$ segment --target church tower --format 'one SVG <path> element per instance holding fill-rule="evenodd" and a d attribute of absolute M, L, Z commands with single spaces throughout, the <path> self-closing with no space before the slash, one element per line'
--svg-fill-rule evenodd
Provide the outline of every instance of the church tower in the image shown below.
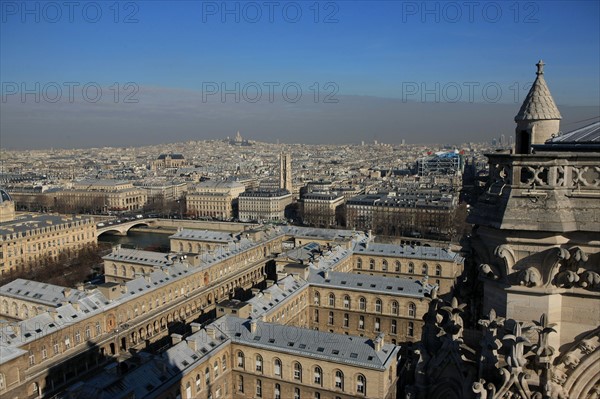
<path fill-rule="evenodd" d="M 284 189 L 292 193 L 292 175 L 291 158 L 291 154 L 282 152 L 280 155 L 280 181 L 279 188 Z"/>
<path fill-rule="evenodd" d="M 516 127 L 515 153 L 520 154 L 527 154 L 531 153 L 531 145 L 544 144 L 546 141 L 559 134 L 561 115 L 554 101 L 544 78 L 544 63 L 541 59 L 537 64 L 537 76 L 518 113 L 515 117 Z"/>

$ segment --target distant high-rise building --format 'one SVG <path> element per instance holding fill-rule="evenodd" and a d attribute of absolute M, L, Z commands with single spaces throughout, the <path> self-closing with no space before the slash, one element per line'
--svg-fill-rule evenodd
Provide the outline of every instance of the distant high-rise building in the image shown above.
<path fill-rule="evenodd" d="M 279 188 L 286 190 L 292 193 L 292 173 L 291 158 L 291 154 L 282 152 L 280 155 L 280 181 Z"/>

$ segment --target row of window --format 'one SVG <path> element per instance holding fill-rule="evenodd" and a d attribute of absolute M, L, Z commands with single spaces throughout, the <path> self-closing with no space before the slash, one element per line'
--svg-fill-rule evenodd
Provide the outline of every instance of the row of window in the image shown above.
<path fill-rule="evenodd" d="M 345 391 L 345 378 L 342 370 L 336 370 L 333 374 L 333 384 L 334 388 L 341 391 Z M 312 379 L 309 375 L 309 380 L 315 385 L 323 387 L 324 379 L 324 375 L 323 370 L 318 366 L 313 367 Z M 292 375 L 294 381 L 303 382 L 303 370 L 302 365 L 298 362 L 293 362 L 292 367 L 293 372 Z M 361 374 L 356 375 L 356 388 L 355 392 L 361 394 L 366 395 L 366 378 Z M 282 377 L 282 370 L 283 368 L 281 360 L 277 358 L 273 360 L 273 375 L 277 377 Z M 262 356 L 257 354 L 255 357 L 255 371 L 262 374 L 264 371 L 264 364 Z M 245 370 L 245 357 L 243 352 L 239 351 L 237 354 L 237 366 Z M 261 397 L 262 393 L 262 380 L 256 379 L 256 396 Z M 244 392 L 244 378 L 240 375 L 238 378 L 238 392 Z M 275 389 L 276 393 L 278 389 L 276 385 Z"/>
<path fill-rule="evenodd" d="M 407 336 L 412 337 L 414 336 L 414 322 L 407 322 Z M 381 332 L 381 319 L 377 317 L 374 321 L 373 331 L 377 332 Z M 365 320 L 364 316 L 360 315 L 358 321 L 357 327 L 360 331 L 365 329 Z M 390 334 L 397 335 L 397 320 L 391 320 L 390 329 Z M 334 312 L 330 311 L 328 315 L 328 320 L 327 324 L 332 326 L 335 324 L 334 317 Z M 343 319 L 343 327 L 349 328 L 349 314 L 344 312 Z M 315 323 L 319 323 L 319 310 L 315 308 L 313 319 Z"/>
<path fill-rule="evenodd" d="M 425 275 L 429 275 L 429 266 L 424 262 L 421 267 L 421 274 Z M 411 274 L 415 274 L 415 266 L 413 262 L 409 262 L 407 268 L 407 273 Z M 388 261 L 384 258 L 381 263 L 381 271 L 388 271 Z M 394 272 L 402 272 L 401 267 L 401 262 L 397 260 L 394 264 Z M 435 267 L 435 276 L 442 276 L 442 266 L 438 264 Z M 375 270 L 376 264 L 375 259 L 371 258 L 369 260 L 369 270 Z M 362 258 L 357 258 L 356 263 L 356 269 L 363 269 L 363 262 Z"/>
<path fill-rule="evenodd" d="M 407 306 L 407 313 L 408 317 L 416 317 L 416 304 L 410 301 Z M 395 300 L 390 303 L 389 307 L 391 315 L 399 315 L 399 303 Z M 351 299 L 349 295 L 344 295 L 342 301 L 343 308 L 348 309 L 352 309 Z M 358 301 L 358 309 L 364 311 L 368 310 L 367 307 L 367 302 L 366 298 L 361 296 Z M 383 313 L 383 301 L 378 298 L 375 302 L 374 312 L 378 313 Z M 336 297 L 334 293 L 329 293 L 327 302 L 329 307 L 336 307 Z M 321 305 L 321 295 L 317 290 L 313 296 L 314 305 L 319 306 Z"/>

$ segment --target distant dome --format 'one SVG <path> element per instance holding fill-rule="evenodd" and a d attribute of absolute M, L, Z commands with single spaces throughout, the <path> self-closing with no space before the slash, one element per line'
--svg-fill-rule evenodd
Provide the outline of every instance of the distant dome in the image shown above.
<path fill-rule="evenodd" d="M 5 190 L 1 189 L 0 190 L 0 203 L 8 201 L 13 201 L 13 200 L 9 194 Z"/>

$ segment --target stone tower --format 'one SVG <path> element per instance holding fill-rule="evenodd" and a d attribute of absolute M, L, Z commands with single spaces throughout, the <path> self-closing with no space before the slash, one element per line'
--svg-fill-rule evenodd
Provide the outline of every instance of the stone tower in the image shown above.
<path fill-rule="evenodd" d="M 280 155 L 280 172 L 279 170 L 280 181 L 279 188 L 284 189 L 292 193 L 292 173 L 291 158 L 291 154 L 282 152 Z"/>
<path fill-rule="evenodd" d="M 518 113 L 515 117 L 515 122 L 517 123 L 515 141 L 515 153 L 520 154 L 527 154 L 531 153 L 531 146 L 537 144 L 542 144 L 554 136 L 558 135 L 560 126 L 561 115 L 557 108 L 544 78 L 544 64 L 541 59 L 537 64 L 537 76 Z"/>

